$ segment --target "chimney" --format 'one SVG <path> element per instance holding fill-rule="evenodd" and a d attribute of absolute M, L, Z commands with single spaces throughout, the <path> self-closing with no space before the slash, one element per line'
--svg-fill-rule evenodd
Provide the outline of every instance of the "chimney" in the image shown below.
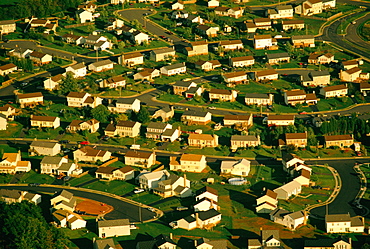
<path fill-rule="evenodd" d="M 184 177 L 184 183 L 183 187 L 186 188 L 187 186 L 187 177 L 185 173 L 183 179 Z"/>
<path fill-rule="evenodd" d="M 169 236 L 172 241 L 173 239 L 173 235 L 174 234 L 170 233 Z"/>
<path fill-rule="evenodd" d="M 213 204 L 213 199 L 211 199 L 210 208 L 211 209 L 212 209 L 214 205 L 213 206 L 214 202 Z"/>

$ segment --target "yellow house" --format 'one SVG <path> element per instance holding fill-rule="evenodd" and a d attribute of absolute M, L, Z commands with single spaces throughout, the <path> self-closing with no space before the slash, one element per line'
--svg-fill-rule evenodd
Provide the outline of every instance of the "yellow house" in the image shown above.
<path fill-rule="evenodd" d="M 295 117 L 294 115 L 269 115 L 267 118 L 267 125 L 270 126 L 285 126 L 294 125 L 294 121 Z"/>
<path fill-rule="evenodd" d="M 0 75 L 2 76 L 12 73 L 17 70 L 18 70 L 18 67 L 12 63 L 8 64 L 5 65 L 1 66 L 0 67 Z"/>
<path fill-rule="evenodd" d="M 217 147 L 218 145 L 218 136 L 214 134 L 215 135 L 205 134 L 190 134 L 188 138 L 188 142 L 189 146 L 202 147 L 200 148 L 207 147 Z"/>
<path fill-rule="evenodd" d="M 110 159 L 111 157 L 111 153 L 112 152 L 95 149 L 89 146 L 85 146 L 85 147 L 79 149 L 73 152 L 74 160 L 78 161 L 93 162 L 97 162 L 98 160 L 102 162 L 104 162 Z"/>
<path fill-rule="evenodd" d="M 59 127 L 60 125 L 60 118 L 58 117 L 45 116 L 41 116 L 31 115 L 31 126 L 45 128 L 51 128 L 55 129 Z"/>
<path fill-rule="evenodd" d="M 237 95 L 237 91 L 233 90 L 219 89 L 211 89 L 209 92 L 209 97 L 210 101 L 212 101 L 217 100 L 221 102 L 226 101 L 232 102 L 236 101 Z"/>
<path fill-rule="evenodd" d="M 255 60 L 253 56 L 241 56 L 243 57 L 238 57 L 230 58 L 230 66 L 235 67 L 245 67 L 254 65 L 255 61 Z"/>
<path fill-rule="evenodd" d="M 14 174 L 18 172 L 27 172 L 31 170 L 31 162 L 29 161 L 23 161 L 22 162 L 20 150 L 18 153 L 4 153 L 0 162 L 0 173 L 10 174 Z"/>
<path fill-rule="evenodd" d="M 333 146 L 341 148 L 353 146 L 354 140 L 352 136 L 350 135 L 327 135 L 329 136 L 324 136 L 325 142 L 325 146 L 327 147 L 331 147 Z"/>
<path fill-rule="evenodd" d="M 20 94 L 16 95 L 17 100 L 20 105 L 21 108 L 29 107 L 33 107 L 37 105 L 43 104 L 43 96 L 41 92 L 34 92 L 36 93 L 32 93 Z"/>
<path fill-rule="evenodd" d="M 124 157 L 125 161 L 126 166 L 127 165 L 139 167 L 148 168 L 156 164 L 156 156 L 155 152 L 138 151 L 134 150 L 131 150 L 127 152 Z"/>
<path fill-rule="evenodd" d="M 347 88 L 346 84 L 340 84 L 342 85 L 337 85 L 324 87 L 320 89 L 320 94 L 324 96 L 326 97 L 324 98 L 337 97 L 342 97 L 347 96 L 348 92 L 348 88 Z"/>
<path fill-rule="evenodd" d="M 250 93 L 246 93 L 245 96 L 245 101 L 246 105 L 258 105 L 256 106 L 265 105 L 272 105 L 273 103 L 273 94 L 262 94 L 256 93 L 258 94 Z"/>
<path fill-rule="evenodd" d="M 3 34 L 8 34 L 14 32 L 15 32 L 16 28 L 16 24 L 14 20 L 3 20 L 5 21 L 0 21 L 0 29 L 2 34 L 5 35 Z"/>
<path fill-rule="evenodd" d="M 29 55 L 29 59 L 33 61 L 34 63 L 39 64 L 46 64 L 52 62 L 52 56 L 48 54 L 43 53 L 35 51 L 34 51 Z"/>
<path fill-rule="evenodd" d="M 234 126 L 232 125 L 246 127 L 254 125 L 253 124 L 253 117 L 251 114 L 247 114 L 245 115 L 225 115 L 224 117 L 223 124 L 226 126 Z"/>
<path fill-rule="evenodd" d="M 360 73 L 361 75 L 362 71 L 360 68 L 356 67 L 343 71 L 341 69 L 340 74 L 340 79 L 343 81 L 350 82 L 354 82 L 360 78 Z"/>
<path fill-rule="evenodd" d="M 205 55 L 209 54 L 208 53 L 208 42 L 206 41 L 197 41 L 195 42 L 190 42 L 188 47 L 185 47 L 185 54 L 188 56 Z"/>
<path fill-rule="evenodd" d="M 231 147 L 230 147 L 232 151 L 236 151 L 238 148 L 242 148 L 255 147 L 260 145 L 261 144 L 259 136 L 249 135 L 232 135 L 231 140 Z"/>
<path fill-rule="evenodd" d="M 285 136 L 285 141 L 286 145 L 293 145 L 297 147 L 306 147 L 307 145 L 307 132 L 303 133 L 286 133 Z"/>
<path fill-rule="evenodd" d="M 170 170 L 178 171 L 193 172 L 197 173 L 201 172 L 205 169 L 207 165 L 206 158 L 204 155 L 186 154 L 181 154 L 183 155 L 179 158 L 175 157 L 170 157 Z"/>

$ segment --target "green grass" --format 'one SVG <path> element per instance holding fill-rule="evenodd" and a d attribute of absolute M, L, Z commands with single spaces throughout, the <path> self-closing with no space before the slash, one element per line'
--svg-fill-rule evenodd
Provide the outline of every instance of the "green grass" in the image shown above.
<path fill-rule="evenodd" d="M 91 180 L 96 178 L 90 174 L 87 174 L 83 176 L 78 178 L 74 178 L 72 179 L 68 182 L 70 186 L 75 186 Z"/>
<path fill-rule="evenodd" d="M 128 197 L 130 199 L 144 204 L 148 204 L 152 203 L 161 199 L 161 197 L 157 195 L 149 193 L 150 192 L 146 192 L 148 191 L 144 192 Z M 134 187 L 130 190 L 133 191 Z"/>
<path fill-rule="evenodd" d="M 87 188 L 96 190 L 110 193 L 118 195 L 123 195 L 130 192 L 134 190 L 134 185 L 131 184 L 124 181 L 101 181 L 100 179 L 100 181 L 89 184 L 84 186 L 84 188 Z"/>
<path fill-rule="evenodd" d="M 19 183 L 34 183 L 47 184 L 51 184 L 55 179 L 52 177 L 48 175 L 42 174 L 42 175 L 35 172 L 36 171 L 31 170 L 23 175 L 20 180 Z"/>
<path fill-rule="evenodd" d="M 161 95 L 157 98 L 158 100 L 170 102 L 177 103 L 181 101 L 185 100 L 185 98 L 181 96 L 167 93 L 165 93 Z"/>
<path fill-rule="evenodd" d="M 12 180 L 13 176 L 14 175 L 6 174 L 0 174 L 0 184 L 7 184 Z"/>
<path fill-rule="evenodd" d="M 20 123 L 12 121 L 13 122 L 9 122 L 6 130 L 1 130 L 0 133 L 0 137 L 3 138 L 15 138 L 19 137 L 19 133 L 20 134 L 23 127 L 22 126 Z"/>

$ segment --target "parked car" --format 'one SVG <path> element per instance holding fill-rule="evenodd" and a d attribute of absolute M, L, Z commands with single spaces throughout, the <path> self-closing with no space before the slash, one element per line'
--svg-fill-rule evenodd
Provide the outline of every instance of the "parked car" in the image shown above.
<path fill-rule="evenodd" d="M 208 108 L 208 109 L 213 110 L 217 109 L 215 108 L 217 107 L 211 106 L 209 107 Z"/>
<path fill-rule="evenodd" d="M 29 183 L 28 186 L 33 187 L 41 186 L 40 185 L 40 183 Z"/>
<path fill-rule="evenodd" d="M 188 207 L 180 206 L 175 209 L 178 211 L 183 211 L 188 210 Z"/>
<path fill-rule="evenodd" d="M 143 189 L 135 189 L 134 192 L 136 194 L 146 191 Z"/>
<path fill-rule="evenodd" d="M 65 176 L 63 179 L 63 181 L 67 181 L 71 179 L 71 176 Z"/>
<path fill-rule="evenodd" d="M 90 143 L 87 141 L 81 141 L 80 144 L 83 145 L 88 145 Z"/>

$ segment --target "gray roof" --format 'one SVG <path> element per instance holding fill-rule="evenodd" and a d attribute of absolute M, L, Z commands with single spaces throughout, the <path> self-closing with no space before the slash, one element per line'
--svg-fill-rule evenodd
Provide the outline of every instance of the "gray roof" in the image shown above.
<path fill-rule="evenodd" d="M 167 129 L 163 132 L 162 136 L 172 136 L 173 134 L 177 129 Z"/>
<path fill-rule="evenodd" d="M 209 112 L 196 111 L 190 110 L 188 110 L 184 112 L 183 115 L 184 116 L 192 116 L 201 117 L 205 117 L 208 113 Z"/>
<path fill-rule="evenodd" d="M 298 219 L 304 217 L 305 217 L 305 213 L 302 211 L 295 211 L 297 212 L 290 213 L 289 216 L 293 219 Z"/>
<path fill-rule="evenodd" d="M 115 220 L 108 220 L 98 221 L 98 227 L 105 227 L 122 226 L 129 226 L 130 224 L 129 219 L 117 219 Z"/>
<path fill-rule="evenodd" d="M 174 52 L 176 51 L 172 48 L 174 47 L 170 47 L 168 48 L 156 49 L 151 51 L 152 53 L 157 54 L 161 54 Z"/>
<path fill-rule="evenodd" d="M 62 159 L 63 159 L 62 157 L 54 156 L 46 156 L 42 159 L 41 164 L 59 164 Z"/>
<path fill-rule="evenodd" d="M 156 242 L 156 245 L 159 246 L 160 246 L 166 243 L 170 243 L 174 245 L 176 245 L 176 244 L 170 237 L 166 235 L 161 234 L 159 235 L 155 238 Z"/>
<path fill-rule="evenodd" d="M 286 210 L 278 208 L 277 208 L 271 212 L 270 215 L 271 216 L 276 217 L 282 219 L 285 215 L 290 214 L 290 212 Z"/>
<path fill-rule="evenodd" d="M 282 58 L 290 57 L 290 55 L 288 53 L 284 52 L 282 53 L 277 53 L 271 54 L 267 54 L 267 58 L 269 59 L 273 59 Z"/>
<path fill-rule="evenodd" d="M 20 198 L 21 194 L 21 191 L 17 190 L 1 189 L 0 190 L 0 195 L 1 197 L 17 199 Z"/>
<path fill-rule="evenodd" d="M 184 63 L 178 63 L 174 64 L 162 67 L 168 70 L 176 69 L 179 68 L 186 67 Z"/>
<path fill-rule="evenodd" d="M 31 200 L 37 195 L 39 194 L 29 193 L 27 192 L 24 197 L 24 199 Z"/>
<path fill-rule="evenodd" d="M 265 241 L 269 240 L 273 238 L 277 239 L 278 240 L 280 239 L 279 232 L 279 230 L 262 230 L 261 233 L 262 240 Z"/>
<path fill-rule="evenodd" d="M 114 241 L 112 238 L 108 238 L 108 239 L 101 240 L 97 240 L 95 241 L 96 249 L 107 249 L 114 248 L 112 249 L 116 248 Z"/>
<path fill-rule="evenodd" d="M 232 135 L 231 137 L 231 141 L 258 141 L 258 138 L 256 136 L 252 135 Z"/>
<path fill-rule="evenodd" d="M 68 163 L 62 163 L 60 167 L 59 166 L 58 170 L 63 171 L 69 171 L 73 164 L 74 163 L 70 162 Z"/>
<path fill-rule="evenodd" d="M 117 103 L 124 104 L 133 104 L 136 99 L 121 98 L 117 100 Z"/>
<path fill-rule="evenodd" d="M 41 141 L 33 141 L 30 146 L 39 147 L 52 148 L 57 144 L 59 143 L 55 142 Z"/>
<path fill-rule="evenodd" d="M 193 82 L 194 81 L 176 81 L 174 85 L 173 86 L 185 87 L 189 87 Z"/>
<path fill-rule="evenodd" d="M 325 221 L 328 222 L 350 222 L 351 219 L 349 214 L 333 214 L 329 215 L 326 215 L 325 217 Z"/>
<path fill-rule="evenodd" d="M 86 67 L 84 63 L 80 63 L 78 64 L 77 64 L 70 66 L 72 69 L 77 70 L 83 68 L 85 68 Z"/>
<path fill-rule="evenodd" d="M 150 122 L 147 127 L 147 129 L 164 129 L 167 125 L 167 123 L 157 122 Z"/>
<path fill-rule="evenodd" d="M 70 200 L 73 198 L 73 194 L 65 190 L 63 190 L 56 196 L 61 196 L 66 198 Z"/>
<path fill-rule="evenodd" d="M 89 65 L 94 65 L 96 67 L 107 65 L 114 63 L 112 61 L 108 59 L 109 60 L 105 60 L 99 61 L 91 64 Z"/>
<path fill-rule="evenodd" d="M 196 93 L 196 91 L 201 87 L 191 87 L 186 91 L 184 92 L 187 93 L 191 93 L 189 94 Z"/>
<path fill-rule="evenodd" d="M 325 76 L 327 76 L 331 74 L 327 71 L 325 70 L 323 71 L 311 71 L 310 73 L 312 77 Z"/>
<path fill-rule="evenodd" d="M 265 99 L 269 99 L 269 94 L 265 93 L 267 94 L 255 93 L 246 93 L 245 96 L 245 98 L 254 98 Z"/>

